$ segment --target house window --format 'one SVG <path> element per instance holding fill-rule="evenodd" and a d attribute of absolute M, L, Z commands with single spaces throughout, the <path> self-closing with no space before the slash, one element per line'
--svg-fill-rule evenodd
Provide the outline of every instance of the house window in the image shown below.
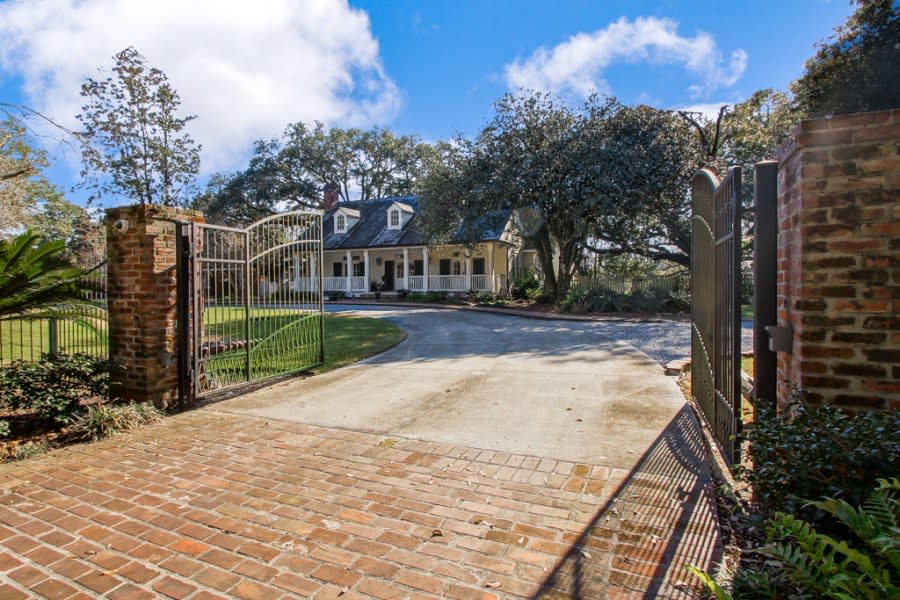
<path fill-rule="evenodd" d="M 353 277 L 361 277 L 365 276 L 365 266 L 363 262 L 353 262 Z"/>
<path fill-rule="evenodd" d="M 400 211 L 395 209 L 390 211 L 390 223 L 389 227 L 392 229 L 400 229 Z"/>
<path fill-rule="evenodd" d="M 485 275 L 485 258 L 474 258 L 472 264 L 472 271 L 474 275 Z"/>
<path fill-rule="evenodd" d="M 396 264 L 396 277 L 401 280 L 404 276 L 404 265 L 401 261 Z"/>
<path fill-rule="evenodd" d="M 439 275 L 451 275 L 451 259 L 439 259 Z"/>
<path fill-rule="evenodd" d="M 335 217 L 335 233 L 344 233 L 346 228 L 346 220 L 344 214 L 336 214 Z"/>
<path fill-rule="evenodd" d="M 333 264 L 333 277 L 343 277 L 343 263 L 338 262 Z"/>
<path fill-rule="evenodd" d="M 421 259 L 414 259 L 412 265 L 412 276 L 424 276 L 424 261 Z"/>
<path fill-rule="evenodd" d="M 457 260 L 453 262 L 453 275 L 461 275 L 462 273 L 461 262 Z"/>

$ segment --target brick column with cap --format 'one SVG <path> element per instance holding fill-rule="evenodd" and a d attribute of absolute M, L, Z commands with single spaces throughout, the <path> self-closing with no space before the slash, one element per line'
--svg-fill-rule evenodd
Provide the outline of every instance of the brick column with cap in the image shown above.
<path fill-rule="evenodd" d="M 778 352 L 779 407 L 786 407 L 793 387 L 801 391 L 807 402 L 835 404 L 850 412 L 868 409 L 900 409 L 900 163 L 900 109 L 804 121 L 779 153 L 778 246 L 778 325 L 792 327 L 791 352 Z"/>
<path fill-rule="evenodd" d="M 176 243 L 177 225 L 172 221 L 191 222 L 204 222 L 201 212 L 168 207 L 138 205 L 107 209 L 106 216 L 108 271 L 109 346 L 111 359 L 120 367 L 113 378 L 113 393 L 122 398 L 138 401 L 150 401 L 163 410 L 178 403 L 176 295 Z"/>

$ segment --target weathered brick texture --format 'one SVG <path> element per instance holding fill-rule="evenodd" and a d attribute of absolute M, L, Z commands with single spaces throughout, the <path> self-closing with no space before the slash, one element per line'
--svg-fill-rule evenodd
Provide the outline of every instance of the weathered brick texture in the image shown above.
<path fill-rule="evenodd" d="M 793 353 L 778 353 L 779 405 L 785 407 L 792 386 L 798 386 L 810 402 L 834 404 L 849 409 L 900 409 L 900 227 L 900 109 L 804 121 L 779 153 L 778 324 L 793 326 Z"/>
<path fill-rule="evenodd" d="M 176 225 L 172 221 L 204 221 L 201 213 L 166 207 L 129 206 L 109 209 L 106 213 L 108 268 L 109 343 L 111 359 L 121 368 L 115 376 L 115 393 L 121 397 L 138 401 L 152 401 L 157 407 L 168 408 L 178 401 L 177 363 L 174 359 L 176 349 Z M 128 229 L 123 232 L 113 226 L 118 221 L 128 222 Z"/>

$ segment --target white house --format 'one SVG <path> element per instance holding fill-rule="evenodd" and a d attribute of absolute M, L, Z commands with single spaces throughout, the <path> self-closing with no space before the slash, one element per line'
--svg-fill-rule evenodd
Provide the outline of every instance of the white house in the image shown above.
<path fill-rule="evenodd" d="M 462 293 L 472 290 L 505 294 L 508 290 L 511 273 L 522 267 L 523 255 L 521 242 L 508 215 L 492 215 L 490 226 L 485 226 L 480 241 L 472 245 L 456 244 L 428 246 L 419 231 L 418 201 L 415 196 L 396 196 L 373 200 L 326 204 L 323 220 L 324 262 L 322 269 L 324 292 L 343 292 L 351 297 L 368 294 L 378 282 L 387 293 L 403 290 L 422 293 L 432 291 Z M 303 281 L 315 281 L 317 265 L 311 265 L 295 271 L 295 288 Z"/>

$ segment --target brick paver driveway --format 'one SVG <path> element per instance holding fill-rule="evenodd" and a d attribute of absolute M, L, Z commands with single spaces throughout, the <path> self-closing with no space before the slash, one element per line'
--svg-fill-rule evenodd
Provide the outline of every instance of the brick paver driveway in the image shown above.
<path fill-rule="evenodd" d="M 685 406 L 674 411 L 649 444 L 636 445 L 635 455 L 624 468 L 612 460 L 572 461 L 548 451 L 520 452 L 481 445 L 330 426 L 246 413 L 239 399 L 179 415 L 127 436 L 58 451 L 46 457 L 0 467 L 0 598 L 36 597 L 59 598 L 381 598 L 623 598 L 688 597 L 686 563 L 709 568 L 720 552 L 701 442 L 694 417 Z M 586 394 L 584 411 L 599 405 Z M 399 347 L 397 356 L 408 356 L 408 346 Z M 373 363 L 390 364 L 390 354 Z"/>

